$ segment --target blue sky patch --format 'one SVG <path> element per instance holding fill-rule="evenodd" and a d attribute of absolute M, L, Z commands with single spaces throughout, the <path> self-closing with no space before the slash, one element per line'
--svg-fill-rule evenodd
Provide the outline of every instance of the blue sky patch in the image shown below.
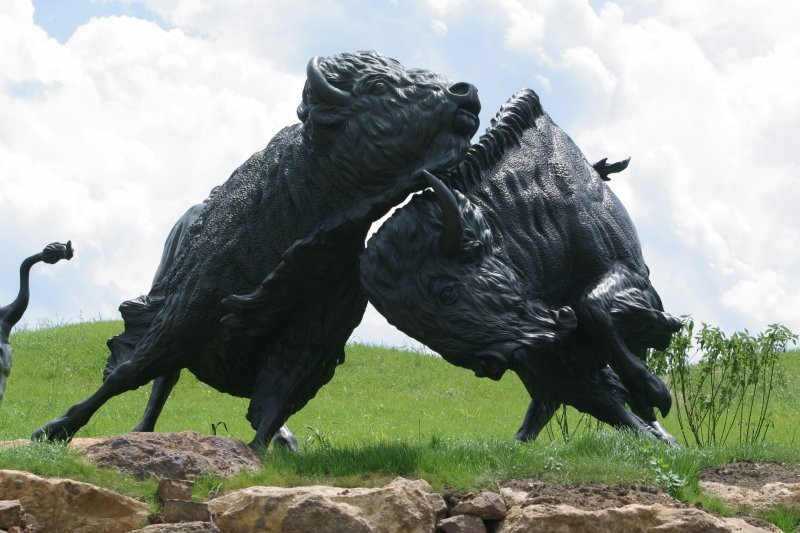
<path fill-rule="evenodd" d="M 76 29 L 94 17 L 115 16 L 130 16 L 149 20 L 164 26 L 163 22 L 154 14 L 146 9 L 142 3 L 136 2 L 126 3 L 119 1 L 75 0 L 67 2 L 63 0 L 33 0 L 34 8 L 34 21 L 51 36 L 63 44 L 72 36 Z"/>

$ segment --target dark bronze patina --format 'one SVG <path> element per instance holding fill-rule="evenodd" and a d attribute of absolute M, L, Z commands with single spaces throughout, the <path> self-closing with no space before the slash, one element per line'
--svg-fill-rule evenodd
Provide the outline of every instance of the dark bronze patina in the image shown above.
<path fill-rule="evenodd" d="M 182 235 L 167 268 L 161 273 L 148 298 L 123 306 L 126 331 L 109 341 L 110 352 L 102 386 L 91 396 L 34 432 L 33 439 L 69 440 L 109 398 L 156 380 L 140 429 L 151 429 L 180 371 L 185 368 L 216 389 L 251 400 L 247 416 L 256 433 L 251 445 L 266 445 L 291 414 L 302 408 L 333 375 L 336 366 L 344 361 L 344 344 L 362 317 L 366 304 L 358 276 L 358 261 L 369 226 L 411 193 L 425 187 L 422 169 L 445 173 L 462 159 L 478 126 L 479 102 L 476 89 L 468 83 L 452 83 L 434 72 L 405 68 L 396 61 L 373 51 L 311 59 L 298 115 L 301 123 L 283 129 L 212 194 Z"/>
<path fill-rule="evenodd" d="M 661 300 L 650 282 L 636 230 L 624 207 L 606 184 L 609 174 L 625 169 L 627 162 L 590 164 L 568 136 L 544 112 L 534 91 L 524 90 L 512 97 L 501 109 L 493 123 L 454 172 L 441 178 L 426 174 L 433 189 L 416 196 L 394 214 L 370 240 L 361 261 L 362 283 L 371 302 L 396 327 L 440 353 L 450 363 L 473 370 L 477 376 L 498 379 L 509 369 L 518 374 L 533 399 L 516 438 L 533 440 L 561 404 L 568 404 L 614 426 L 640 430 L 675 445 L 675 440 L 657 423 L 654 407 L 666 415 L 672 403 L 667 387 L 645 367 L 647 348 L 665 348 L 681 322 L 663 311 Z"/>

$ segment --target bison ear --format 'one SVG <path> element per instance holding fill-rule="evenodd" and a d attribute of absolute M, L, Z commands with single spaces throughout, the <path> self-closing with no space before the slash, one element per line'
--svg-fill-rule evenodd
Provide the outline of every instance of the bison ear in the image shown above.
<path fill-rule="evenodd" d="M 348 92 L 342 90 L 332 85 L 325 76 L 320 66 L 321 58 L 318 56 L 311 58 L 307 66 L 307 79 L 309 86 L 316 97 L 323 102 L 332 106 L 347 107 L 353 102 L 353 96 Z"/>

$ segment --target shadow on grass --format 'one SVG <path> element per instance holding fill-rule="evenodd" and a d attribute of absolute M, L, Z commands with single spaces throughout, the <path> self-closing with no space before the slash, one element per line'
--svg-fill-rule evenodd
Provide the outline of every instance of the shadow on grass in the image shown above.
<path fill-rule="evenodd" d="M 400 442 L 380 442 L 356 447 L 332 447 L 328 446 L 312 447 L 299 454 L 276 449 L 265 459 L 266 463 L 282 470 L 313 477 L 344 477 L 371 474 L 383 474 L 397 476 L 411 475 L 417 472 L 425 451 L 423 446 Z"/>

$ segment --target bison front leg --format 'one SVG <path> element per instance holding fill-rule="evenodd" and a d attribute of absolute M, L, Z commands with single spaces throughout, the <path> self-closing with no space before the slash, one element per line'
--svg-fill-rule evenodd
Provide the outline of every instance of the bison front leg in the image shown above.
<path fill-rule="evenodd" d="M 561 404 L 558 402 L 531 399 L 521 426 L 515 435 L 515 439 L 524 442 L 533 441 L 547 424 Z"/>
<path fill-rule="evenodd" d="M 331 351 L 315 345 L 299 345 L 282 349 L 264 362 L 258 377 L 256 387 L 246 416 L 257 433 L 249 445 L 255 449 L 264 448 L 272 438 L 279 444 L 289 443 L 291 449 L 297 449 L 296 441 L 284 424 L 292 414 L 302 408 L 331 377 L 340 357 Z"/>
<path fill-rule="evenodd" d="M 597 372 L 588 374 L 578 377 L 562 387 L 562 395 L 566 403 L 585 413 L 589 414 L 599 420 L 619 429 L 632 429 L 646 434 L 652 437 L 658 437 L 647 423 L 626 408 L 626 403 L 628 399 L 628 392 L 612 369 L 607 367 Z"/>
<path fill-rule="evenodd" d="M 646 278 L 631 271 L 623 265 L 617 265 L 612 270 L 586 293 L 576 308 L 579 320 L 594 338 L 603 341 L 607 361 L 613 368 L 629 391 L 639 411 L 657 407 L 665 417 L 671 408 L 671 396 L 665 384 L 648 370 L 644 358 L 646 347 L 665 348 L 673 332 L 680 328 L 680 321 L 662 311 L 659 297 Z M 640 355 L 635 354 L 628 345 L 629 340 L 638 348 Z"/>
<path fill-rule="evenodd" d="M 628 349 L 626 345 L 617 332 L 613 332 L 611 339 L 613 354 L 611 358 L 611 365 L 618 374 L 623 382 L 630 391 L 631 396 L 635 397 L 637 401 L 649 406 L 654 406 L 665 416 L 669 413 L 672 401 L 670 393 L 665 384 L 656 376 L 649 372 L 645 363 Z"/>

